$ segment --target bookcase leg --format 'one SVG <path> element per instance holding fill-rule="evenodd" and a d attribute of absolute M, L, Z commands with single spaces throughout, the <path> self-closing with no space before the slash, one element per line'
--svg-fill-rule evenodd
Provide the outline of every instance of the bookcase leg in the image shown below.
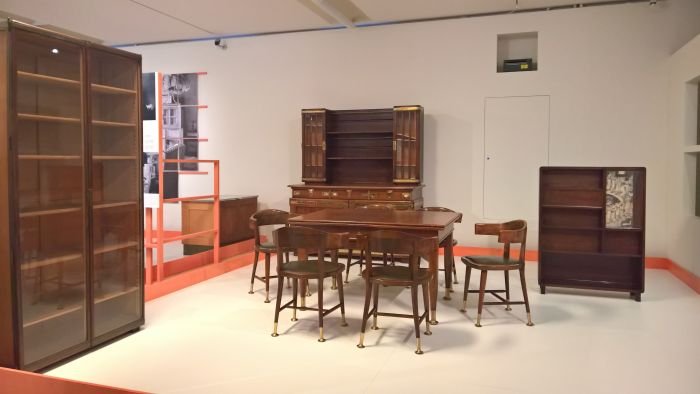
<path fill-rule="evenodd" d="M 540 285 L 540 292 L 541 294 L 545 294 L 545 287 L 544 285 Z"/>
<path fill-rule="evenodd" d="M 638 293 L 631 293 L 635 301 L 640 302 L 641 302 L 641 293 L 637 292 Z"/>

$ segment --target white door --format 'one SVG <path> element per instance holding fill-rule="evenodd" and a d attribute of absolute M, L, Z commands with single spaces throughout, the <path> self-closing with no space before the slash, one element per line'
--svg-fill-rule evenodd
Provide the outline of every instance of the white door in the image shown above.
<path fill-rule="evenodd" d="M 526 97 L 509 97 L 487 98 L 485 102 L 485 119 L 484 208 L 484 218 L 500 220 L 525 219 L 533 223 L 538 217 L 539 167 L 548 165 L 549 157 L 549 116 L 550 96 L 528 96 Z"/>

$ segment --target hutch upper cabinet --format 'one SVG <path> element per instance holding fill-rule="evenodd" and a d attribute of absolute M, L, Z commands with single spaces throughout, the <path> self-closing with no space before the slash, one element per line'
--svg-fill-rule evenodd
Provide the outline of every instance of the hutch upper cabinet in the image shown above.
<path fill-rule="evenodd" d="M 37 370 L 135 329 L 143 325 L 143 242 L 140 91 L 141 59 L 138 55 L 97 45 L 13 21 L 6 21 L 0 29 L 0 196 L 0 366 Z"/>
<path fill-rule="evenodd" d="M 306 184 L 292 185 L 291 212 L 299 214 L 327 208 L 343 208 L 379 204 L 389 205 L 397 209 L 414 209 L 422 206 L 422 156 L 423 110 L 422 106 L 398 106 L 393 108 L 383 109 L 344 110 L 310 109 L 302 110 L 302 181 Z"/>

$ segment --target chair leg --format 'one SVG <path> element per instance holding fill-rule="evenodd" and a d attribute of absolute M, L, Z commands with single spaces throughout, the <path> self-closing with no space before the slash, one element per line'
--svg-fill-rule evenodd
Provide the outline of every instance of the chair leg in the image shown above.
<path fill-rule="evenodd" d="M 293 291 L 292 289 L 293 295 L 293 315 L 291 321 L 297 321 L 297 311 L 298 291 L 298 279 L 294 278 L 296 279 L 293 279 Z M 289 282 L 289 277 L 288 280 Z"/>
<path fill-rule="evenodd" d="M 359 266 L 359 269 L 358 276 L 362 276 L 363 266 L 365 259 L 366 254 L 365 256 L 366 251 L 361 250 L 360 253 L 360 257 L 358 262 Z M 371 265 L 371 260 L 369 262 Z"/>
<path fill-rule="evenodd" d="M 264 302 L 266 303 L 270 303 L 269 295 L 270 263 L 270 253 L 265 253 L 265 283 L 266 297 Z M 283 286 L 284 284 L 282 281 L 281 285 Z"/>
<path fill-rule="evenodd" d="M 364 338 L 366 326 L 369 316 L 369 309 L 372 292 L 372 287 L 370 281 L 366 279 L 365 284 L 365 299 L 363 312 L 362 319 L 360 339 L 357 348 L 364 348 Z"/>
<path fill-rule="evenodd" d="M 374 309 L 373 318 L 373 324 L 370 328 L 373 330 L 378 330 L 377 322 L 378 304 L 378 295 L 379 287 L 378 283 L 374 283 L 373 286 L 373 311 Z"/>
<path fill-rule="evenodd" d="M 353 250 L 351 249 L 348 250 L 348 255 L 346 269 L 345 275 L 346 279 L 345 279 L 344 283 L 349 283 L 349 272 L 352 262 Z"/>
<path fill-rule="evenodd" d="M 285 252 L 285 255 L 284 253 L 286 263 L 289 263 L 289 252 Z M 288 289 L 291 288 L 290 278 L 288 276 L 287 281 L 287 287 Z"/>
<path fill-rule="evenodd" d="M 505 290 L 506 300 L 509 301 L 510 299 L 510 294 L 509 275 L 509 271 L 505 269 L 504 273 L 505 283 Z M 507 303 L 506 306 L 505 310 L 507 311 L 511 311 L 512 309 L 509 303 Z"/>
<path fill-rule="evenodd" d="M 471 273 L 471 267 L 467 265 L 465 269 L 466 269 L 465 276 L 464 292 L 463 299 L 463 307 L 460 312 L 466 312 L 467 307 L 467 303 L 468 291 Z"/>
<path fill-rule="evenodd" d="M 278 324 L 282 298 L 282 294 L 284 282 L 284 277 L 278 274 L 278 284 L 276 304 L 275 311 L 273 331 L 272 336 L 275 337 L 279 336 L 278 331 Z"/>
<path fill-rule="evenodd" d="M 305 279 L 300 279 L 299 287 L 301 300 L 300 301 L 300 310 L 303 310 L 302 311 L 306 309 L 306 286 L 308 285 Z"/>
<path fill-rule="evenodd" d="M 456 262 L 453 257 L 452 271 L 453 269 L 453 284 L 459 284 L 457 274 L 456 266 Z M 454 291 L 453 288 L 452 291 Z"/>
<path fill-rule="evenodd" d="M 529 302 L 527 293 L 527 289 L 525 280 L 525 276 L 524 267 L 523 267 L 519 269 L 521 285 L 523 293 L 523 296 L 525 304 L 528 322 L 527 321 L 527 326 L 533 326 L 534 324 L 531 319 L 531 316 Z"/>
<path fill-rule="evenodd" d="M 424 307 L 425 318 L 426 330 L 424 333 L 426 335 L 432 335 L 432 333 L 430 329 L 429 308 L 430 302 L 429 304 L 428 283 L 427 281 L 422 283 L 422 287 Z"/>
<path fill-rule="evenodd" d="M 259 259 L 259 251 L 255 249 L 254 256 L 254 260 L 251 278 L 249 294 L 254 294 L 253 289 L 256 272 L 257 266 Z"/>
<path fill-rule="evenodd" d="M 478 308 L 477 321 L 475 325 L 477 327 L 481 327 L 480 321 L 482 313 L 484 298 L 485 289 L 487 276 L 487 270 L 482 270 L 481 273 L 480 283 Z"/>
<path fill-rule="evenodd" d="M 344 292 L 342 281 L 342 271 L 333 277 L 338 285 L 337 290 L 338 288 L 338 293 L 340 305 L 342 321 L 341 326 L 348 326 L 345 315 Z"/>
<path fill-rule="evenodd" d="M 411 288 L 411 293 L 413 314 L 414 326 L 416 337 L 416 347 L 415 354 L 424 354 L 421 348 L 420 331 L 420 324 L 418 308 L 417 286 L 413 285 Z"/>
<path fill-rule="evenodd" d="M 310 288 L 309 283 L 309 281 L 305 279 L 304 281 L 306 282 L 306 296 L 309 297 L 311 296 Z"/>
<path fill-rule="evenodd" d="M 317 291 L 318 295 L 318 306 L 319 328 L 319 337 L 318 342 L 326 342 L 323 333 L 323 313 L 324 315 L 323 306 L 323 278 L 318 278 L 318 287 Z"/>

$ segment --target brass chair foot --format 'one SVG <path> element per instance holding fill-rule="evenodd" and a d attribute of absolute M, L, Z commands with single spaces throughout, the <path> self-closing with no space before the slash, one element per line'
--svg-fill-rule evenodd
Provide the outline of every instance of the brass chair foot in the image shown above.
<path fill-rule="evenodd" d="M 350 281 L 346 280 L 342 283 L 348 284 L 349 282 Z"/>
<path fill-rule="evenodd" d="M 483 326 L 479 323 L 477 323 L 476 322 L 475 327 L 481 327 Z"/>
<path fill-rule="evenodd" d="M 513 309 L 509 306 L 508 306 L 504 309 L 507 311 L 511 311 Z"/>
<path fill-rule="evenodd" d="M 279 335 L 277 331 L 278 325 L 278 323 L 274 323 L 273 333 L 270 335 L 273 337 L 278 337 Z"/>
<path fill-rule="evenodd" d="M 419 355 L 423 354 L 423 352 L 421 348 L 421 342 L 420 338 L 417 338 L 417 347 L 415 353 L 415 354 Z"/>
<path fill-rule="evenodd" d="M 482 327 L 480 323 L 481 318 L 481 314 L 478 314 L 477 317 L 477 321 L 475 325 L 477 327 Z"/>
<path fill-rule="evenodd" d="M 458 280 L 454 280 L 453 283 L 454 284 L 459 284 Z"/>
<path fill-rule="evenodd" d="M 462 308 L 458 310 L 461 312 L 464 313 L 468 312 L 467 311 L 467 310 L 463 308 Z"/>
<path fill-rule="evenodd" d="M 430 321 L 430 324 L 433 325 L 437 325 L 440 323 L 436 320 L 434 319 Z"/>
<path fill-rule="evenodd" d="M 324 338 L 320 338 L 319 337 L 318 342 L 324 342 L 327 340 Z"/>
<path fill-rule="evenodd" d="M 290 319 L 293 323 L 294 322 L 298 321 L 298 318 L 294 317 Z"/>
<path fill-rule="evenodd" d="M 277 333 L 272 333 L 271 336 L 273 337 L 277 337 L 280 335 Z"/>
<path fill-rule="evenodd" d="M 531 319 L 531 314 L 529 313 L 527 313 L 528 321 L 526 325 L 529 326 L 534 326 L 534 324 Z"/>
<path fill-rule="evenodd" d="M 450 300 L 452 299 L 450 295 L 449 294 L 449 290 L 446 295 L 443 298 L 443 300 Z"/>
<path fill-rule="evenodd" d="M 344 314 L 342 314 L 342 321 L 341 326 L 345 327 L 349 325 L 348 324 L 347 322 Z"/>
<path fill-rule="evenodd" d="M 459 310 L 462 312 L 466 312 L 467 310 L 467 302 L 465 299 L 463 303 L 463 308 Z"/>
<path fill-rule="evenodd" d="M 380 328 L 377 326 L 371 326 L 370 329 L 373 330 L 377 330 Z"/>
<path fill-rule="evenodd" d="M 364 343 L 364 333 L 361 333 L 360 336 L 360 340 L 357 346 L 359 349 L 365 348 Z"/>
<path fill-rule="evenodd" d="M 270 301 L 271 300 L 268 299 L 264 300 L 264 303 L 270 303 Z"/>
<path fill-rule="evenodd" d="M 308 290 L 307 289 L 306 297 L 310 297 L 311 296 L 311 292 Z"/>
<path fill-rule="evenodd" d="M 254 293 L 252 290 L 247 293 L 249 294 L 254 294 Z"/>
<path fill-rule="evenodd" d="M 320 338 L 319 336 L 318 342 L 325 342 L 326 340 L 323 335 L 323 328 L 321 328 L 323 327 L 319 328 Z"/>
<path fill-rule="evenodd" d="M 432 331 L 428 331 L 430 330 L 426 331 L 423 333 L 426 335 L 432 335 Z"/>

